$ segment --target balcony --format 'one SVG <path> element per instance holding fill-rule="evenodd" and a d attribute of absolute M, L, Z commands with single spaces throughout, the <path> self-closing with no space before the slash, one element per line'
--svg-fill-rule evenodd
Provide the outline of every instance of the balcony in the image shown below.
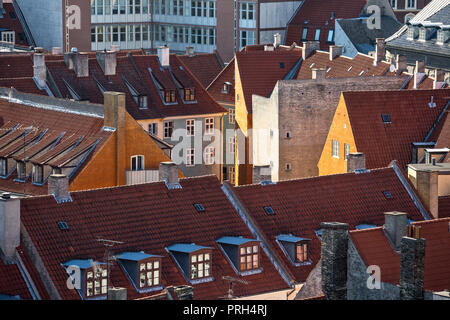
<path fill-rule="evenodd" d="M 126 171 L 126 185 L 142 184 L 143 183 L 155 182 L 159 181 L 159 170 L 155 169 L 153 170 L 144 170 L 130 171 Z"/>

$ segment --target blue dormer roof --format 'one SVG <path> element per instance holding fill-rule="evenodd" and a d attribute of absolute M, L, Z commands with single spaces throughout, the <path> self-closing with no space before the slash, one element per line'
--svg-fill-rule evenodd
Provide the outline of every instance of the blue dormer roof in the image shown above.
<path fill-rule="evenodd" d="M 142 251 L 138 252 L 124 252 L 116 256 L 118 258 L 122 260 L 139 261 L 149 258 L 154 257 L 162 257 L 158 255 L 156 255 L 148 254 Z"/>
<path fill-rule="evenodd" d="M 281 234 L 281 235 L 276 236 L 277 240 L 282 241 L 294 243 L 296 243 L 300 241 L 308 240 L 312 240 L 308 238 L 297 237 L 290 234 Z"/>
<path fill-rule="evenodd" d="M 225 236 L 217 240 L 218 244 L 219 243 L 235 245 L 239 245 L 244 244 L 250 242 L 257 241 L 259 240 L 240 237 L 229 236 Z"/>
<path fill-rule="evenodd" d="M 175 244 L 168 247 L 166 248 L 170 251 L 175 251 L 185 253 L 189 253 L 194 252 L 198 250 L 205 249 L 214 249 L 210 247 L 201 246 L 194 244 L 188 244 L 178 243 L 180 244 Z"/>
<path fill-rule="evenodd" d="M 378 227 L 376 225 L 368 224 L 359 224 L 361 225 L 357 225 L 355 228 L 358 230 L 362 230 L 367 229 L 374 228 Z"/>
<path fill-rule="evenodd" d="M 85 259 L 83 260 L 79 259 L 75 259 L 64 263 L 63 264 L 64 267 L 75 266 L 79 267 L 81 269 L 87 269 L 95 265 L 103 265 L 106 263 L 94 261 L 93 259 Z"/>

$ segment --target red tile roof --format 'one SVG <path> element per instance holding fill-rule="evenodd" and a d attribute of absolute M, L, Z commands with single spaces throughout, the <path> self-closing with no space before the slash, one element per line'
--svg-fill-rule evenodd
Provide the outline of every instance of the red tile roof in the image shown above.
<path fill-rule="evenodd" d="M 217 102 L 221 102 L 233 104 L 235 103 L 235 83 L 234 79 L 235 75 L 235 59 L 233 58 L 230 62 L 213 80 L 207 87 L 207 91 L 212 95 Z M 228 93 L 222 92 L 225 81 L 231 83 L 230 89 Z"/>
<path fill-rule="evenodd" d="M 0 20 L 0 28 L 4 28 L 15 32 L 15 44 L 23 46 L 30 46 L 25 36 L 23 28 L 18 18 L 12 3 L 3 3 L 3 7 L 6 12 Z"/>
<path fill-rule="evenodd" d="M 40 90 L 37 86 L 35 82 L 32 77 L 26 77 L 22 78 L 6 78 L 0 79 L 0 87 L 5 87 L 10 88 L 12 87 L 19 91 L 27 93 L 38 94 L 43 95 L 47 95 L 47 92 L 44 90 Z"/>
<path fill-rule="evenodd" d="M 26 283 L 20 271 L 18 266 L 15 264 L 7 265 L 3 263 L 0 258 L 0 295 L 15 296 L 20 296 L 21 299 L 31 300 L 32 298 Z"/>
<path fill-rule="evenodd" d="M 0 99 L 0 152 L 2 156 L 21 161 L 25 156 L 27 160 L 37 164 L 57 166 L 64 166 L 64 162 L 68 159 L 72 159 L 82 151 L 98 142 L 90 154 L 95 154 L 103 145 L 107 139 L 111 136 L 112 132 L 102 130 L 104 122 L 103 118 L 52 110 L 28 105 L 9 102 L 5 99 Z M 36 195 L 47 194 L 47 185 L 39 186 L 32 184 L 30 178 L 24 183 L 13 181 L 17 176 L 16 169 L 9 177 L 0 179 L 0 189 L 5 191 L 23 193 Z M 24 139 L 20 137 L 31 125 L 33 127 L 26 135 Z M 81 141 L 73 150 L 69 150 L 79 138 Z M 52 149 L 46 150 L 47 146 L 58 141 Z M 25 139 L 26 148 L 26 154 L 23 153 L 23 145 Z M 77 174 L 87 161 L 76 170 Z M 42 135 L 41 140 L 35 140 Z M 37 152 L 44 149 L 45 152 Z M 72 179 L 77 175 L 73 174 Z"/>
<path fill-rule="evenodd" d="M 438 207 L 439 217 L 441 218 L 445 218 L 450 217 L 450 195 L 446 196 L 442 196 L 438 198 Z"/>
<path fill-rule="evenodd" d="M 31 54 L 6 54 L 4 55 L 0 55 L 0 79 L 9 78 L 32 78 L 34 73 L 33 68 L 33 58 Z"/>
<path fill-rule="evenodd" d="M 241 277 L 235 273 L 216 241 L 223 236 L 242 236 L 252 239 L 252 235 L 221 189 L 221 185 L 214 175 L 179 180 L 183 189 L 168 189 L 163 182 L 76 192 L 71 193 L 73 202 L 58 204 L 52 196 L 31 197 L 21 200 L 21 220 L 24 227 L 29 234 L 54 284 L 63 299 L 79 299 L 79 294 L 66 288 L 67 273 L 60 264 L 75 258 L 91 258 L 103 262 L 105 248 L 96 238 L 108 239 L 125 242 L 112 247 L 112 255 L 125 251 L 141 251 L 162 256 L 162 283 L 166 286 L 187 284 L 176 264 L 165 248 L 176 243 L 194 243 L 198 245 L 213 247 L 212 270 L 214 281 L 193 285 L 195 299 L 219 299 L 227 295 L 228 283 L 221 278 L 226 275 L 246 280 L 250 283 L 246 285 L 238 283 L 233 287 L 234 294 L 238 296 L 250 295 L 284 289 L 288 287 L 261 249 L 261 257 L 262 273 Z M 120 266 L 115 262 L 112 268 L 111 279 L 113 285 L 127 288 L 129 299 L 140 298 L 158 293 L 138 294 L 125 275 Z M 57 221 L 66 221 L 70 229 L 63 231 L 58 228 Z M 202 212 L 196 212 L 193 203 L 201 203 L 206 210 Z"/>
<path fill-rule="evenodd" d="M 441 219 L 417 222 L 411 223 L 421 227 L 420 236 L 426 240 L 425 259 L 424 287 L 426 290 L 437 291 L 448 290 L 450 287 L 450 270 L 448 266 L 450 263 L 450 235 L 449 228 L 450 218 Z M 384 234 L 382 228 L 371 229 L 356 231 L 350 231 L 351 238 L 366 265 L 378 265 L 381 269 L 381 278 L 383 282 L 399 284 L 400 276 L 400 255 L 394 252 L 388 240 Z"/>
<path fill-rule="evenodd" d="M 205 88 L 215 79 L 218 74 L 222 71 L 223 67 L 222 63 L 217 53 L 206 53 L 202 54 L 196 54 L 192 56 L 184 55 L 179 55 L 177 56 L 185 68 L 189 69 L 201 83 Z"/>
<path fill-rule="evenodd" d="M 303 282 L 307 277 L 320 258 L 321 244 L 315 232 L 320 229 L 320 223 L 324 221 L 336 221 L 349 224 L 350 230 L 361 224 L 384 225 L 384 212 L 395 211 L 400 211 L 408 213 L 409 218 L 416 221 L 424 219 L 396 174 L 393 168 L 383 168 L 360 174 L 342 174 L 303 179 L 283 181 L 268 185 L 252 185 L 240 186 L 233 189 L 251 217 L 274 249 L 280 259 L 296 281 Z M 312 264 L 308 266 L 294 266 L 284 254 L 275 240 L 279 234 L 291 234 L 298 237 L 312 239 L 309 246 L 309 254 Z M 265 214 L 264 206 L 271 206 L 274 211 L 273 215 Z M 388 191 L 394 196 L 390 199 L 385 198 L 383 191 Z"/>
<path fill-rule="evenodd" d="M 440 89 L 438 90 L 413 90 L 344 92 L 343 94 L 357 150 L 364 153 L 366 157 L 366 167 L 370 169 L 387 166 L 393 160 L 397 160 L 402 169 L 411 161 L 411 142 L 423 142 L 438 117 L 450 100 L 450 89 Z M 391 123 L 386 125 L 381 118 L 381 114 L 389 114 Z M 428 106 L 432 96 L 436 107 L 432 108 Z"/>
<path fill-rule="evenodd" d="M 345 18 L 355 18 L 359 17 L 367 2 L 367 0 L 328 0 L 325 5 L 323 1 L 319 0 L 305 0 L 300 6 L 295 15 L 288 24 L 285 43 L 290 46 L 294 41 L 298 44 L 302 44 L 302 35 L 304 26 L 308 28 L 307 40 L 311 41 L 315 40 L 315 34 L 316 28 L 321 28 L 320 38 L 321 48 L 327 50 L 329 45 L 327 42 L 328 33 L 329 29 L 334 29 L 336 19 Z M 331 17 L 334 12 L 334 18 Z"/>

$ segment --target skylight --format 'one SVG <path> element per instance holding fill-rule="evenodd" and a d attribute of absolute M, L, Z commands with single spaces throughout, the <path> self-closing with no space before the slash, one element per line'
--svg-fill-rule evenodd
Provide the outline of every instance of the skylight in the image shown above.
<path fill-rule="evenodd" d="M 384 123 L 391 123 L 390 115 L 388 114 L 382 114 L 381 116 Z"/>
<path fill-rule="evenodd" d="M 280 68 L 284 68 L 285 66 L 284 62 L 280 62 Z"/>
<path fill-rule="evenodd" d="M 383 193 L 386 198 L 387 199 L 391 199 L 392 197 L 392 195 L 390 191 L 383 191 Z"/>
<path fill-rule="evenodd" d="M 67 223 L 63 221 L 59 221 L 61 222 L 58 222 L 58 225 L 61 230 L 68 230 L 69 228 Z"/>
<path fill-rule="evenodd" d="M 350 66 L 347 71 L 347 72 L 351 71 L 352 67 L 353 66 Z"/>
<path fill-rule="evenodd" d="M 195 204 L 194 205 L 195 209 L 199 212 L 204 212 L 205 210 L 205 209 L 202 204 L 197 203 Z"/>
<path fill-rule="evenodd" d="M 270 215 L 274 214 L 274 212 L 273 208 L 269 206 L 265 206 L 264 209 L 266 213 Z"/>

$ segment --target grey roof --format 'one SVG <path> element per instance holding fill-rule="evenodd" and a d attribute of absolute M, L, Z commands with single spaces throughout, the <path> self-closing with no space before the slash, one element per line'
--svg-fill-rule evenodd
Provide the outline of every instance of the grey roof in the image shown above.
<path fill-rule="evenodd" d="M 450 41 L 448 40 L 443 44 L 437 44 L 437 32 L 434 32 L 429 40 L 425 41 L 418 41 L 418 39 L 411 40 L 407 40 L 407 32 L 408 26 L 404 24 L 396 33 L 386 40 L 386 46 L 400 48 L 407 50 L 417 51 L 421 51 L 439 55 L 450 56 Z M 446 26 L 450 24 L 450 0 L 434 0 L 421 11 L 412 19 L 410 20 L 409 24 L 414 25 L 434 25 L 439 22 L 440 26 L 436 26 L 436 28 L 446 28 Z"/>
<path fill-rule="evenodd" d="M 341 27 L 349 39 L 355 46 L 359 52 L 366 54 L 375 49 L 376 38 L 382 38 L 386 39 L 396 32 L 401 26 L 400 22 L 393 18 L 388 16 L 381 16 L 381 29 L 369 29 L 367 22 L 368 18 L 340 19 L 335 20 Z"/>

